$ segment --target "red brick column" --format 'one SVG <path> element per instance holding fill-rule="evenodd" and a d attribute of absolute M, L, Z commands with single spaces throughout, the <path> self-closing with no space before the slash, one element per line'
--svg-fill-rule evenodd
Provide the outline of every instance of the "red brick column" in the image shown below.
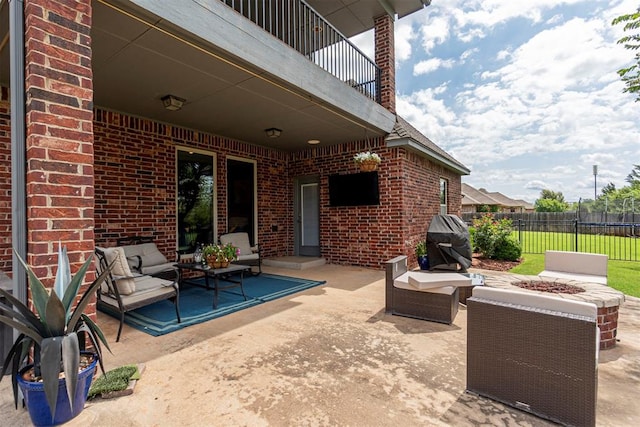
<path fill-rule="evenodd" d="M 58 240 L 67 247 L 73 274 L 94 250 L 94 202 L 92 102 L 93 96 L 92 81 L 90 32 L 92 15 L 91 0 L 25 0 L 25 55 L 27 195 L 28 263 L 36 267 L 36 275 L 47 278 L 44 282 L 47 287 L 52 285 L 57 267 Z M 94 274 L 92 269 L 86 280 L 93 280 Z M 95 305 L 88 310 L 95 314 Z"/>
<path fill-rule="evenodd" d="M 605 350 L 614 347 L 616 344 L 617 327 L 618 319 L 619 306 L 614 306 L 610 307 L 599 307 L 597 313 L 597 323 L 600 330 L 600 350 Z"/>
<path fill-rule="evenodd" d="M 395 74 L 395 57 L 394 34 L 394 17 L 385 14 L 374 19 L 375 49 L 375 61 L 381 70 L 381 105 L 388 109 L 391 113 L 396 113 Z"/>

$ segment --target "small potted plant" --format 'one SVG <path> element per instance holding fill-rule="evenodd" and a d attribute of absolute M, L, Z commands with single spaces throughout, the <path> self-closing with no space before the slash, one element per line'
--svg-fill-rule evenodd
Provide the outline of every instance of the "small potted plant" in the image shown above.
<path fill-rule="evenodd" d="M 213 244 L 209 244 L 204 246 L 202 250 L 202 255 L 203 261 L 212 268 L 220 268 L 219 254 L 220 250 L 218 245 Z"/>
<path fill-rule="evenodd" d="M 365 152 L 360 152 L 354 156 L 354 162 L 359 166 L 361 171 L 373 171 L 377 169 L 377 167 L 381 162 L 381 157 L 377 153 L 373 153 L 369 151 Z"/>
<path fill-rule="evenodd" d="M 237 259 L 239 249 L 234 246 L 230 243 L 225 244 L 227 245 L 218 245 L 212 244 L 208 245 L 203 248 L 203 256 L 207 263 L 212 268 L 226 268 L 233 260 Z"/>
<path fill-rule="evenodd" d="M 0 288 L 0 294 L 6 302 L 0 301 L 0 322 L 18 330 L 20 334 L 7 354 L 0 376 L 0 381 L 9 368 L 12 377 L 14 400 L 17 409 L 19 385 L 32 421 L 34 425 L 50 425 L 61 424 L 78 415 L 83 409 L 96 365 L 99 361 L 103 373 L 101 342 L 110 350 L 102 331 L 83 311 L 92 300 L 97 288 L 111 269 L 106 270 L 79 295 L 87 270 L 91 264 L 92 254 L 72 278 L 66 248 L 59 247 L 57 272 L 52 290 L 47 290 L 29 266 L 17 255 L 18 260 L 26 269 L 29 279 L 29 288 L 35 312 L 30 311 L 29 307 L 9 293 Z M 84 351 L 88 338 L 94 348 L 89 352 Z M 33 363 L 23 367 L 30 355 Z"/>
<path fill-rule="evenodd" d="M 230 243 L 220 246 L 220 252 L 221 261 L 225 267 L 227 266 L 238 257 L 239 253 L 239 248 L 237 248 Z"/>
<path fill-rule="evenodd" d="M 429 263 L 427 255 L 427 249 L 425 240 L 421 240 L 416 244 L 415 251 L 416 257 L 421 270 L 429 270 Z"/>

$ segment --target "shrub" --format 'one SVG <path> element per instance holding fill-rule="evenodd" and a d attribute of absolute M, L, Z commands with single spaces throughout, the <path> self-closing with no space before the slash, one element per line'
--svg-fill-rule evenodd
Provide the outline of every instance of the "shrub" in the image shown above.
<path fill-rule="evenodd" d="M 509 236 L 503 241 L 498 243 L 495 249 L 494 257 L 499 260 L 516 261 L 521 258 L 522 250 L 521 245 L 519 241 L 513 236 Z"/>
<path fill-rule="evenodd" d="M 518 256 L 512 260 L 516 260 L 520 257 L 521 251 L 520 243 L 511 236 L 512 230 L 512 221 L 508 219 L 495 220 L 492 215 L 488 214 L 473 220 L 474 235 L 473 238 L 473 245 L 484 257 L 492 259 L 506 259 L 510 260 L 518 252 Z"/>
<path fill-rule="evenodd" d="M 468 227 L 470 240 L 470 244 L 471 248 L 474 253 L 479 251 L 475 243 L 475 233 L 476 231 L 474 227 L 472 226 L 470 227 Z"/>

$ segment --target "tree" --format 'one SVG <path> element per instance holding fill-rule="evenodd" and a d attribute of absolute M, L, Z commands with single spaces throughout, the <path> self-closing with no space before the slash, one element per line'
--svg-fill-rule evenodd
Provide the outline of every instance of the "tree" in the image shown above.
<path fill-rule="evenodd" d="M 624 23 L 623 31 L 630 33 L 624 36 L 617 41 L 618 44 L 623 44 L 625 48 L 636 52 L 634 56 L 636 62 L 628 67 L 626 67 L 617 71 L 623 82 L 625 83 L 626 87 L 623 91 L 628 93 L 637 94 L 636 102 L 640 101 L 640 51 L 637 50 L 640 49 L 640 8 L 635 13 L 622 15 L 616 18 L 612 21 L 612 25 L 616 25 L 620 23 Z"/>
<path fill-rule="evenodd" d="M 615 193 L 617 191 L 614 183 L 610 182 L 604 188 L 603 186 L 602 193 L 603 195 L 607 195 Z"/>
<path fill-rule="evenodd" d="M 635 164 L 631 172 L 626 178 L 626 182 L 627 182 L 633 186 L 636 185 L 640 184 L 640 165 Z"/>
<path fill-rule="evenodd" d="M 566 202 L 562 193 L 563 192 L 556 192 L 547 189 L 543 189 L 539 199 L 535 201 L 534 207 L 536 212 L 563 212 L 567 210 L 569 206 Z"/>
<path fill-rule="evenodd" d="M 551 199 L 539 199 L 535 201 L 534 207 L 536 212 L 565 212 L 568 208 L 568 203 L 563 203 L 557 200 Z"/>
<path fill-rule="evenodd" d="M 563 203 L 565 202 L 564 196 L 563 196 L 562 192 L 555 192 L 551 190 L 545 189 L 544 188 L 541 192 L 541 197 L 539 198 L 545 199 L 556 200 Z"/>

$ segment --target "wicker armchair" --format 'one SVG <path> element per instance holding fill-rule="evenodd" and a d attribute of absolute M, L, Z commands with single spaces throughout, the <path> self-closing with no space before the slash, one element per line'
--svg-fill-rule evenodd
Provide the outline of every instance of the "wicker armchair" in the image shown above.
<path fill-rule="evenodd" d="M 593 304 L 544 295 L 484 287 L 473 289 L 473 296 L 467 300 L 467 391 L 484 396 L 561 424 L 581 426 L 594 426 L 596 414 L 598 346 L 597 307 Z"/>

